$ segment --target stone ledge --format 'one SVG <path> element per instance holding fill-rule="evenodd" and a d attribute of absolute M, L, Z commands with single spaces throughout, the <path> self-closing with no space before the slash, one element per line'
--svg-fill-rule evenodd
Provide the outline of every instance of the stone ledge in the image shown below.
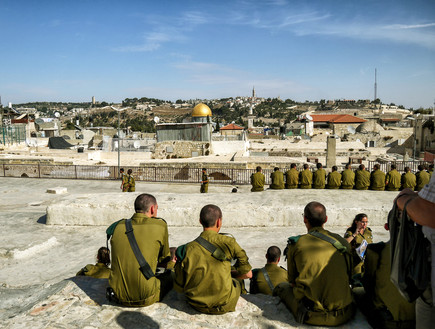
<path fill-rule="evenodd" d="M 207 204 L 215 204 L 222 208 L 225 227 L 245 227 L 254 226 L 259 227 L 282 226 L 289 227 L 301 225 L 303 209 L 308 202 L 313 201 L 321 202 L 326 206 L 328 218 L 328 227 L 350 225 L 356 213 L 365 213 L 369 216 L 370 226 L 382 226 L 386 222 L 388 213 L 398 192 L 376 191 L 334 190 L 267 190 L 263 192 L 251 193 L 210 193 L 206 194 L 192 193 L 153 193 L 159 204 L 158 216 L 164 218 L 170 226 L 198 226 L 200 208 Z M 107 226 L 119 219 L 131 217 L 134 212 L 133 203 L 139 193 L 106 193 L 104 194 L 89 194 L 78 197 L 74 196 L 66 196 L 47 207 L 47 225 L 98 225 Z"/>

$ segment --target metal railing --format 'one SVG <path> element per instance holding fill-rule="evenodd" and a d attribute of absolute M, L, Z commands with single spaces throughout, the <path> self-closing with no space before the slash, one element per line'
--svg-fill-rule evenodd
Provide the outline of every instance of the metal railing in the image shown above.
<path fill-rule="evenodd" d="M 120 178 L 116 166 L 71 165 L 60 165 L 36 163 L 38 164 L 0 164 L 0 177 L 19 177 L 42 178 L 71 179 L 112 180 Z M 125 167 L 133 170 L 133 175 L 137 181 L 179 183 L 197 183 L 201 181 L 202 170 L 199 168 L 189 168 L 157 167 L 152 166 L 148 167 Z M 251 176 L 255 169 L 208 168 L 209 181 L 216 184 L 249 185 Z M 419 164 L 428 165 L 430 162 L 420 161 L 414 161 L 380 162 L 370 161 L 366 170 L 371 171 L 376 163 L 380 164 L 381 171 L 388 172 L 392 163 L 396 164 L 398 172 L 402 171 L 406 166 L 410 167 L 412 171 L 416 172 Z M 270 174 L 274 171 L 271 169 L 262 169 L 265 176 L 266 184 L 270 184 Z M 283 167 L 279 169 L 284 172 L 291 168 Z M 345 168 L 339 168 L 340 171 Z"/>

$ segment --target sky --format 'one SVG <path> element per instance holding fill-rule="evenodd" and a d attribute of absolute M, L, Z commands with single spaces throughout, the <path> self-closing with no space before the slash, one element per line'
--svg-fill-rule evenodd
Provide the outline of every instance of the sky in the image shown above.
<path fill-rule="evenodd" d="M 39 101 L 89 102 L 94 95 L 97 101 L 120 102 L 125 98 L 144 97 L 175 101 L 179 99 L 210 99 L 243 96 L 250 96 L 254 86 L 258 97 L 289 99 L 297 101 L 329 99 L 374 99 L 375 68 L 377 72 L 377 96 L 383 103 L 401 105 L 407 108 L 432 107 L 435 101 L 435 0 L 321 0 L 317 1 L 265 0 L 193 0 L 125 1 L 97 0 L 37 0 L 0 0 L 0 94 L 3 105 Z"/>

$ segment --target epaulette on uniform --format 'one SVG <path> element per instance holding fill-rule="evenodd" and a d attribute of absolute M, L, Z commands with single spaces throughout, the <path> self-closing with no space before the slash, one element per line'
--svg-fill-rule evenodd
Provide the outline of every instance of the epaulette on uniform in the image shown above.
<path fill-rule="evenodd" d="M 300 235 L 296 236 L 289 237 L 287 243 L 290 244 L 296 244 L 299 239 L 302 236 Z"/>
<path fill-rule="evenodd" d="M 177 260 L 177 262 L 181 262 L 185 257 L 186 256 L 186 252 L 187 244 L 185 244 L 178 247 L 177 248 L 175 253 Z"/>
<path fill-rule="evenodd" d="M 154 217 L 157 219 L 159 219 L 165 222 L 166 223 L 167 223 L 165 219 L 164 221 L 164 219 L 159 217 Z"/>
<path fill-rule="evenodd" d="M 120 220 L 119 220 L 113 223 L 106 229 L 106 233 L 108 237 L 108 238 L 113 235 L 115 229 L 118 224 L 121 220 L 124 220 L 122 219 Z"/>
<path fill-rule="evenodd" d="M 234 236 L 232 234 L 228 233 L 218 233 L 221 235 L 228 236 L 232 238 L 234 238 Z"/>

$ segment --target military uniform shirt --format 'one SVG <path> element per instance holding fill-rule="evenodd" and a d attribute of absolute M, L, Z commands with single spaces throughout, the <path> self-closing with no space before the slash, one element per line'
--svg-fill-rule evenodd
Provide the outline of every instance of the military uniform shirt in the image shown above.
<path fill-rule="evenodd" d="M 397 170 L 393 169 L 394 170 L 389 171 L 386 176 L 386 190 L 391 191 L 397 191 L 400 189 L 401 183 L 401 176 L 399 172 Z M 387 183 L 388 181 L 388 185 Z"/>
<path fill-rule="evenodd" d="M 352 170 L 348 169 L 345 169 L 342 174 L 342 188 L 345 189 L 352 189 L 355 184 L 355 174 Z"/>
<path fill-rule="evenodd" d="M 312 173 L 309 169 L 304 169 L 300 174 L 300 188 L 303 189 L 310 189 L 312 184 L 312 178 L 313 174 Z"/>
<path fill-rule="evenodd" d="M 251 175 L 251 186 L 252 184 L 251 192 L 262 191 L 264 190 L 265 178 L 264 174 L 260 172 L 256 172 Z"/>
<path fill-rule="evenodd" d="M 221 261 L 213 257 L 210 252 L 203 247 L 196 241 L 193 241 L 177 249 L 177 262 L 175 266 L 175 275 L 174 288 L 179 292 L 184 293 L 187 298 L 190 305 L 196 309 L 203 312 L 207 312 L 211 309 L 227 311 L 234 311 L 234 309 L 226 310 L 225 306 L 239 296 L 233 283 L 231 275 L 231 265 L 230 261 Z M 248 273 L 251 269 L 246 252 L 241 248 L 233 237 L 219 234 L 214 231 L 209 230 L 202 232 L 200 236 L 222 250 L 229 260 L 236 259 L 235 268 L 242 275 Z"/>
<path fill-rule="evenodd" d="M 366 170 L 360 170 L 358 169 L 355 173 L 355 188 L 358 190 L 366 190 L 369 188 L 370 184 L 370 173 Z"/>
<path fill-rule="evenodd" d="M 299 173 L 296 168 L 291 168 L 293 169 L 288 170 L 285 175 L 286 175 L 286 183 L 285 185 L 287 189 L 295 189 L 298 187 L 299 181 Z"/>
<path fill-rule="evenodd" d="M 326 171 L 322 168 L 320 168 L 313 173 L 313 188 L 316 189 L 323 189 L 325 188 L 326 178 Z"/>
<path fill-rule="evenodd" d="M 88 276 L 96 278 L 108 279 L 110 274 L 110 268 L 105 265 L 106 264 L 100 263 L 98 263 L 94 265 L 92 264 L 88 264 L 77 273 L 76 276 Z"/>
<path fill-rule="evenodd" d="M 272 182 L 270 186 L 271 189 L 284 189 L 284 176 L 282 172 L 280 171 L 275 171 L 271 173 L 271 182 Z"/>
<path fill-rule="evenodd" d="M 341 174 L 336 171 L 334 171 L 328 174 L 328 181 L 327 188 L 330 189 L 338 189 L 341 185 Z"/>
<path fill-rule="evenodd" d="M 378 169 L 379 170 L 372 171 L 370 181 L 371 179 L 371 184 L 370 186 L 371 190 L 384 191 L 385 187 L 385 173 Z"/>
<path fill-rule="evenodd" d="M 420 191 L 425 185 L 429 183 L 430 179 L 430 176 L 428 172 L 424 170 L 423 170 L 416 173 L 416 182 L 417 184 L 415 189 L 418 191 Z"/>
<path fill-rule="evenodd" d="M 202 180 L 201 178 L 202 183 L 200 189 L 200 193 L 207 193 L 208 191 L 208 185 L 209 183 L 208 176 L 204 171 L 202 174 Z"/>
<path fill-rule="evenodd" d="M 111 239 L 111 249 L 112 259 L 111 274 L 109 278 L 109 285 L 114 290 L 115 294 L 122 304 L 128 305 L 132 303 L 136 306 L 145 306 L 150 305 L 159 300 L 160 286 L 160 281 L 154 277 L 147 280 L 139 269 L 139 264 L 133 252 L 125 232 L 125 220 L 121 220 L 117 225 Z M 157 264 L 171 259 L 168 240 L 168 231 L 166 222 L 158 218 L 151 218 L 142 213 L 135 213 L 132 218 L 132 223 L 134 235 L 141 252 L 155 274 Z"/>
<path fill-rule="evenodd" d="M 414 190 L 414 189 L 416 185 L 416 177 L 411 171 L 404 173 L 401 180 L 402 186 L 403 189 L 408 188 Z"/>
<path fill-rule="evenodd" d="M 345 256 L 338 251 L 333 245 L 328 242 L 306 233 L 298 238 L 297 242 L 289 244 L 287 257 L 288 269 L 288 281 L 294 284 L 293 292 L 296 300 L 300 302 L 304 297 L 313 303 L 313 312 L 339 310 L 349 305 L 353 302 L 352 294 L 349 285 L 348 269 L 346 263 Z M 314 227 L 310 231 L 317 231 L 338 241 L 350 251 L 350 247 L 347 241 L 338 235 L 330 232 L 320 227 Z"/>
<path fill-rule="evenodd" d="M 250 290 L 250 294 L 261 293 L 269 295 L 272 295 L 272 291 L 263 274 L 262 269 L 253 269 L 253 278 L 251 279 Z M 288 278 L 288 274 L 286 270 L 276 264 L 266 264 L 264 268 L 265 268 L 268 275 L 273 286 L 275 287 L 282 282 L 286 282 Z"/>

